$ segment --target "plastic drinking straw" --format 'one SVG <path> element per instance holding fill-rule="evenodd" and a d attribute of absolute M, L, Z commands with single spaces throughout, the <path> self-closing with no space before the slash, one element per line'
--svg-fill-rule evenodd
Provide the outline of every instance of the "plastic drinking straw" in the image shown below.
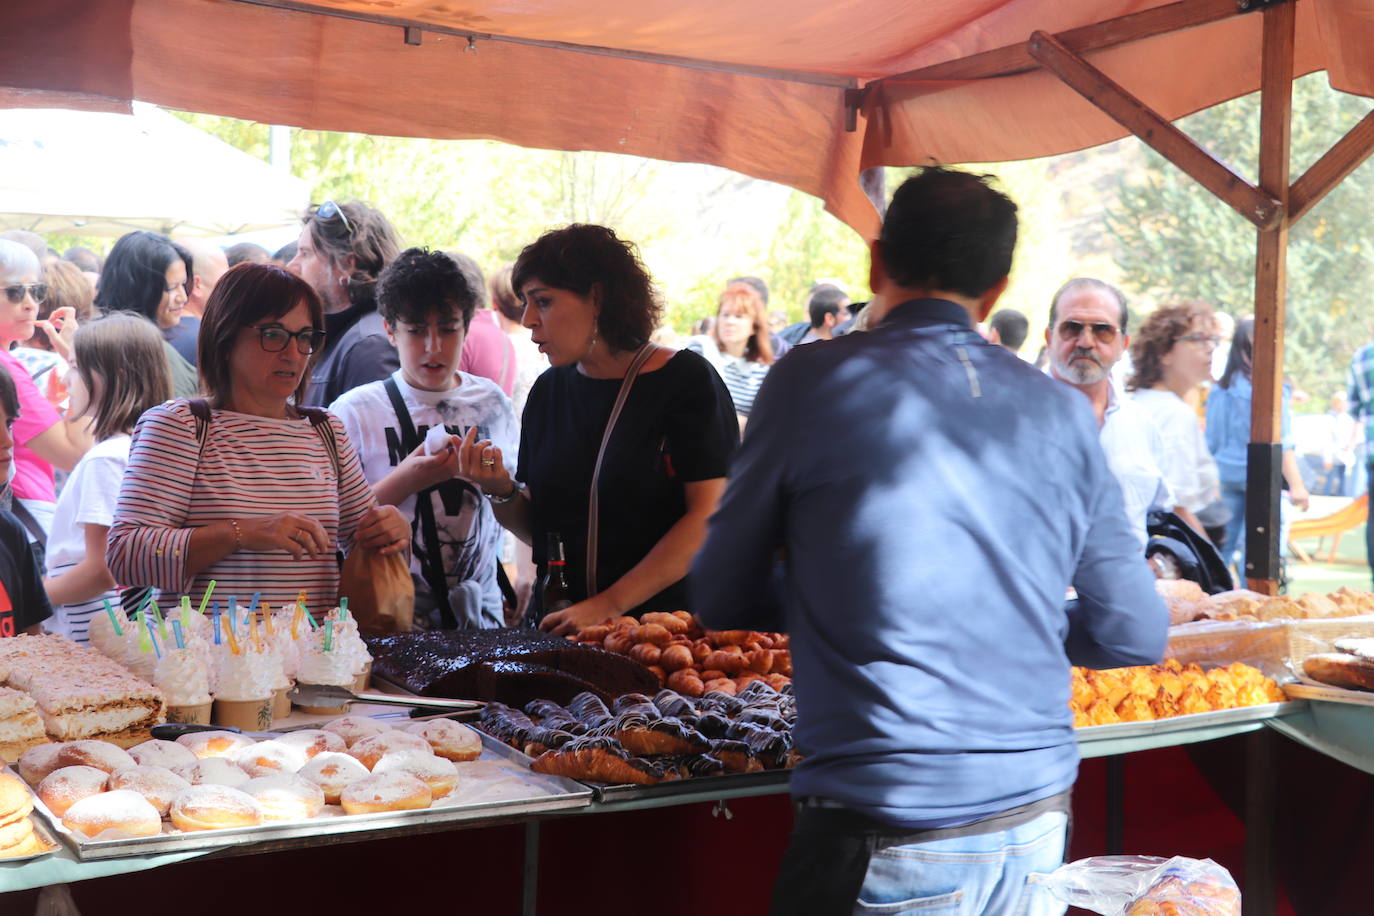
<path fill-rule="evenodd" d="M 293 639 L 299 639 L 298 627 L 304 613 L 303 607 L 298 603 L 292 618 L 291 627 L 291 635 Z"/>
<path fill-rule="evenodd" d="M 136 614 L 142 614 L 147 608 L 152 600 L 153 594 L 151 589 L 149 589 L 140 602 L 136 610 Z"/>
<path fill-rule="evenodd" d="M 181 618 L 182 626 L 187 629 L 191 627 L 190 616 L 192 612 L 189 595 L 183 595 L 180 604 Z"/>
<path fill-rule="evenodd" d="M 156 602 L 156 601 L 149 602 L 153 620 L 156 622 L 158 634 L 165 643 L 167 640 L 167 631 L 165 621 Z"/>
<path fill-rule="evenodd" d="M 265 629 L 268 636 L 273 636 L 275 632 L 272 616 L 270 609 L 266 602 L 261 603 L 261 612 Z"/>
<path fill-rule="evenodd" d="M 103 600 L 104 608 L 111 622 L 117 636 L 123 636 L 123 630 L 108 598 Z"/>
<path fill-rule="evenodd" d="M 146 620 L 146 627 L 151 644 L 157 658 L 160 659 L 162 655 L 156 636 L 152 629 L 154 625 L 151 619 Z"/>
<path fill-rule="evenodd" d="M 255 591 L 246 607 L 245 615 L 251 615 L 259 606 L 261 595 L 261 591 Z"/>
<path fill-rule="evenodd" d="M 333 624 L 333 620 L 327 620 L 324 625 L 324 637 L 323 648 L 326 653 L 332 651 L 332 644 Z"/>
<path fill-rule="evenodd" d="M 238 611 L 237 597 L 231 595 L 228 600 L 228 618 L 229 622 L 228 627 L 231 633 L 237 633 L 238 619 L 237 615 Z"/>
<path fill-rule="evenodd" d="M 153 650 L 149 626 L 145 626 L 144 621 L 143 611 L 141 610 L 136 613 L 136 623 L 138 635 L 138 649 L 140 653 L 145 653 Z"/>
<path fill-rule="evenodd" d="M 250 610 L 247 613 L 247 618 L 249 622 L 249 631 L 254 644 L 261 650 L 262 646 L 261 637 L 257 621 L 257 615 Z"/>
<path fill-rule="evenodd" d="M 348 598 L 344 596 L 339 598 L 339 605 L 341 613 L 340 618 L 346 620 L 349 614 L 348 607 Z"/>
<path fill-rule="evenodd" d="M 176 645 L 178 649 L 185 649 L 185 642 L 181 622 L 176 619 L 172 619 L 172 627 Z"/>
<path fill-rule="evenodd" d="M 199 607 L 199 613 L 204 614 L 211 597 L 216 585 L 216 580 L 210 580 Z"/>
<path fill-rule="evenodd" d="M 240 646 L 232 627 L 225 627 L 225 633 L 231 653 L 235 655 L 241 654 Z"/>
<path fill-rule="evenodd" d="M 217 601 L 212 604 L 212 612 L 214 628 L 214 644 L 219 645 L 223 642 L 221 637 L 222 629 L 221 612 Z"/>

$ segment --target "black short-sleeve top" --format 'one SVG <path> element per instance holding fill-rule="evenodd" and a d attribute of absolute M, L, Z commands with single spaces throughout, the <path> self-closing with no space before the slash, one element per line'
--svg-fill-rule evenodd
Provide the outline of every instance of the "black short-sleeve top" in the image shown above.
<path fill-rule="evenodd" d="M 598 586 L 603 591 L 633 568 L 685 513 L 684 483 L 724 477 L 739 440 L 738 422 L 731 397 L 712 366 L 697 353 L 680 351 L 658 370 L 639 373 L 609 443 L 599 480 Z M 586 597 L 585 564 L 590 481 L 603 433 L 623 380 L 587 378 L 574 365 L 547 370 L 533 384 L 524 410 L 517 478 L 530 488 L 534 559 L 543 575 L 549 532 L 560 533 L 565 546 L 569 584 L 575 600 Z M 687 609 L 684 579 L 649 599 L 632 612 Z"/>

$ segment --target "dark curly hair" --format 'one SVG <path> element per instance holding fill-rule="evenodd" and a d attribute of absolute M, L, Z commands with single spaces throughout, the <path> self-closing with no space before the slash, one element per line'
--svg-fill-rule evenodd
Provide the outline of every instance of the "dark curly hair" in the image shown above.
<path fill-rule="evenodd" d="M 351 201 L 335 205 L 348 222 L 335 216 L 327 219 L 319 215 L 320 205 L 314 205 L 308 210 L 304 220 L 319 251 L 335 264 L 339 264 L 350 254 L 354 256 L 354 269 L 348 278 L 347 291 L 351 305 L 358 305 L 373 298 L 377 279 L 385 268 L 397 255 L 400 249 L 399 238 L 389 220 L 379 211 L 359 201 Z"/>
<path fill-rule="evenodd" d="M 459 316 L 466 331 L 476 308 L 476 301 L 469 281 L 457 262 L 446 253 L 415 247 L 406 250 L 387 266 L 377 280 L 377 302 L 381 317 L 394 328 L 398 323 L 426 324 L 431 314 L 437 311 L 443 317 Z"/>
<path fill-rule="evenodd" d="M 1163 379 L 1162 359 L 1177 343 L 1181 337 L 1190 333 L 1195 322 L 1200 320 L 1209 325 L 1213 322 L 1213 310 L 1208 304 L 1201 302 L 1188 302 L 1158 308 L 1145 319 L 1136 333 L 1130 345 L 1133 373 L 1127 383 L 1127 389 L 1132 391 L 1150 389 Z"/>
<path fill-rule="evenodd" d="M 596 295 L 600 308 L 597 318 L 598 333 L 614 351 L 633 351 L 645 345 L 658 324 L 662 309 L 649 276 L 633 244 L 621 239 L 608 227 L 586 224 L 575 224 L 546 233 L 521 251 L 512 270 L 512 286 L 523 302 L 523 287 L 532 280 L 584 296 Z"/>

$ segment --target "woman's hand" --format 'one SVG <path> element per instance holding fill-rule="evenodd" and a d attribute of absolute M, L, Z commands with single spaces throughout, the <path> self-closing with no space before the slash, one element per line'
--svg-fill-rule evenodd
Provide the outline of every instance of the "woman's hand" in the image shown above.
<path fill-rule="evenodd" d="M 431 455 L 425 454 L 425 446 L 423 442 L 403 460 L 396 470 L 404 473 L 408 488 L 414 493 L 436 486 L 458 476 L 459 463 L 458 448 L 460 439 L 451 436 L 449 442 L 443 450 Z"/>
<path fill-rule="evenodd" d="M 48 319 L 36 321 L 36 326 L 42 330 L 50 343 L 54 353 L 69 363 L 73 360 L 73 339 L 78 328 L 75 309 L 69 306 L 64 306 L 53 311 Z"/>
<path fill-rule="evenodd" d="M 473 426 L 458 443 L 458 475 L 474 484 L 487 494 L 502 497 L 509 495 L 517 485 L 505 468 L 501 451 L 488 440 L 476 441 L 477 429 Z"/>
<path fill-rule="evenodd" d="M 1307 511 L 1310 504 L 1310 493 L 1304 485 L 1300 484 L 1296 487 L 1290 486 L 1289 495 L 1290 501 L 1294 507 L 1301 511 Z"/>
<path fill-rule="evenodd" d="M 395 554 L 409 548 L 411 532 L 408 522 L 396 507 L 388 505 L 378 505 L 367 511 L 360 520 L 355 535 L 355 544 L 383 555 Z"/>
<path fill-rule="evenodd" d="M 308 516 L 295 513 L 282 513 L 277 515 L 258 518 L 235 519 L 240 535 L 240 549 L 262 552 L 276 550 L 283 550 L 289 553 L 298 561 L 306 557 L 332 555 L 333 550 L 328 534 L 319 522 Z"/>
<path fill-rule="evenodd" d="M 606 597 L 605 592 L 591 598 L 573 605 L 563 610 L 548 614 L 540 622 L 540 629 L 556 636 L 564 636 L 620 615 L 621 611 Z"/>

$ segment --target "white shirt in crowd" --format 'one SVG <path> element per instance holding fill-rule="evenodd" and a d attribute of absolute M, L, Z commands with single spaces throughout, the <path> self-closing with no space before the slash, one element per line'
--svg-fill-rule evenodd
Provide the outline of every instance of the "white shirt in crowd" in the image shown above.
<path fill-rule="evenodd" d="M 501 531 L 489 504 L 472 485 L 457 480 L 448 501 L 438 492 L 431 494 L 443 566 L 449 580 L 449 600 L 461 628 L 487 628 L 504 626 L 501 598 L 495 574 Z M 501 451 L 508 470 L 515 468 L 519 439 L 518 425 L 510 401 L 492 380 L 459 371 L 460 385 L 446 392 L 429 392 L 409 386 L 398 369 L 393 375 L 421 442 L 429 428 L 442 425 L 450 434 L 462 437 L 475 425 L 478 440 L 488 439 Z M 383 380 L 348 391 L 328 408 L 339 417 L 361 461 L 365 479 L 374 486 L 406 457 L 399 425 Z M 417 499 L 413 494 L 397 508 L 411 521 L 416 540 L 411 567 L 417 590 L 417 611 L 424 607 L 427 593 L 418 556 L 425 547 L 416 512 Z"/>
<path fill-rule="evenodd" d="M 1134 391 L 1133 399 L 1151 419 L 1159 433 L 1163 446 L 1162 472 L 1175 498 L 1174 503 L 1196 513 L 1220 498 L 1220 487 L 1217 466 L 1208 448 L 1198 415 L 1174 391 L 1152 390 Z"/>
<path fill-rule="evenodd" d="M 1122 396 L 1114 384 L 1109 387 L 1109 402 L 1100 436 L 1100 440 L 1111 470 L 1121 486 L 1127 516 L 1143 547 L 1148 542 L 1147 515 L 1152 507 L 1172 508 L 1176 503 L 1162 469 L 1164 462 L 1164 446 L 1159 432 L 1144 409 L 1129 398 Z"/>
<path fill-rule="evenodd" d="M 46 570 L 48 576 L 58 575 L 80 562 L 86 554 L 85 524 L 112 526 L 121 485 L 128 463 L 131 439 L 128 434 L 119 434 L 97 443 L 77 463 L 58 496 L 46 550 Z M 117 607 L 119 594 L 112 590 L 89 601 L 73 605 L 55 606 L 53 618 L 44 625 L 50 630 L 64 635 L 82 645 L 87 644 L 87 628 L 90 617 L 96 613 L 103 613 L 103 601 L 108 598 Z"/>

